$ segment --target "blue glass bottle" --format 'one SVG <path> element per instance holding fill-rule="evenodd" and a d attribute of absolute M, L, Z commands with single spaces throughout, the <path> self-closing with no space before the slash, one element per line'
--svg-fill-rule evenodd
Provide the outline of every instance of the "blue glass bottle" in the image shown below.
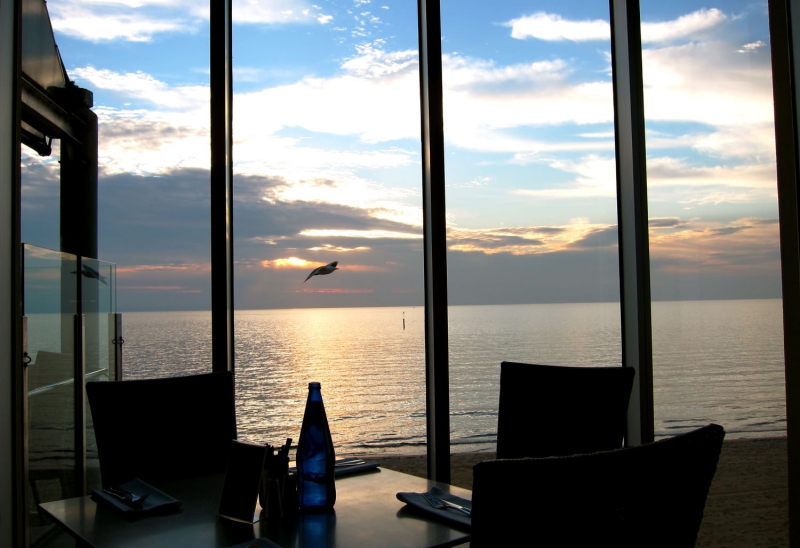
<path fill-rule="evenodd" d="M 298 499 L 300 510 L 324 510 L 334 507 L 336 496 L 334 477 L 335 455 L 332 440 L 322 399 L 320 383 L 311 381 L 297 451 L 298 489 Z"/>

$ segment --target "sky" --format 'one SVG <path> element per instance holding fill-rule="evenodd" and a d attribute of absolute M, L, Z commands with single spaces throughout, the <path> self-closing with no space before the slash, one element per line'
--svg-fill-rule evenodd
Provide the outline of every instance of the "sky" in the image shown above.
<path fill-rule="evenodd" d="M 419 92 L 416 3 L 410 0 L 234 0 L 234 216 L 235 302 L 237 309 L 423 305 L 423 282 Z M 619 299 L 612 88 L 608 2 L 442 0 L 442 17 L 449 298 L 451 305 L 613 301 Z M 654 300 L 676 300 L 780 297 L 780 282 L 772 98 L 766 2 L 641 1 L 652 290 Z M 116 263 L 119 311 L 210 309 L 208 46 L 208 3 L 183 0 L 49 0 L 48 6 L 58 45 L 70 78 L 92 91 L 100 125 L 99 207 L 100 259 Z M 58 249 L 58 153 L 44 159 L 23 147 L 23 242 Z M 313 268 L 337 260 L 339 271 L 302 282 Z"/>

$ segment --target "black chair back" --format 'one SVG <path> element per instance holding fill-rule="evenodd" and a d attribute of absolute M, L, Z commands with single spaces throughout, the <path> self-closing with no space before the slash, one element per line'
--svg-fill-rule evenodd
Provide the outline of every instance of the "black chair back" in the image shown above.
<path fill-rule="evenodd" d="M 473 469 L 473 500 L 471 546 L 475 548 L 501 546 L 534 545 L 538 547 L 601 546 L 668 548 L 689 548 L 694 546 L 702 518 L 707 494 L 716 469 L 724 434 L 722 427 L 712 424 L 694 431 L 646 445 L 596 453 L 550 458 L 498 460 L 479 463 Z"/>
<path fill-rule="evenodd" d="M 497 441 L 497 459 L 558 456 L 611 450 L 622 447 L 629 398 L 635 373 L 632 367 L 571 367 L 502 362 L 501 369 Z"/>
<path fill-rule="evenodd" d="M 117 485 L 134 478 L 150 482 L 187 478 L 225 472 L 231 441 L 237 438 L 233 376 L 229 371 L 192 376 L 112 382 L 89 382 L 86 386 L 95 432 L 102 482 L 105 487 Z"/>

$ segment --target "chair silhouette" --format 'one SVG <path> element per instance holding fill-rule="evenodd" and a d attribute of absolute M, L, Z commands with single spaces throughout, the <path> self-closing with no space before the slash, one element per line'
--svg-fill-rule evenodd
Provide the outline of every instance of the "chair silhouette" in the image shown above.
<path fill-rule="evenodd" d="M 545 547 L 558 546 L 604 546 L 670 548 L 694 547 L 707 495 L 716 468 L 724 435 L 722 427 L 712 424 L 697 430 L 647 445 L 594 453 L 560 457 L 485 461 L 473 467 L 473 498 L 471 544 L 473 548 L 520 545 L 523 538 L 527 544 Z"/>
<path fill-rule="evenodd" d="M 626 367 L 570 367 L 501 362 L 497 441 L 497 459 L 558 456 L 609 450 L 621 447 L 624 435 L 627 409 L 634 376 L 634 369 Z"/>
<path fill-rule="evenodd" d="M 135 478 L 150 482 L 181 479 L 225 472 L 232 439 L 237 437 L 233 375 L 229 371 L 191 376 L 111 382 L 88 382 L 86 387 L 93 420 L 102 482 L 105 487 L 117 485 Z"/>

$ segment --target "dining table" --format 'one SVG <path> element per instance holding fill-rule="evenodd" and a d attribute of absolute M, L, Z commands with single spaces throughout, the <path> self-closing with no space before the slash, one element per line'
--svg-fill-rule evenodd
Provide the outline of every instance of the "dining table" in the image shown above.
<path fill-rule="evenodd" d="M 156 488 L 183 502 L 180 509 L 168 513 L 128 517 L 107 505 L 96 502 L 90 495 L 39 504 L 41 511 L 72 536 L 93 548 L 171 548 L 183 546 L 194 548 L 242 547 L 257 546 L 256 539 L 269 539 L 262 546 L 279 546 L 284 548 L 361 547 L 409 548 L 454 546 L 469 542 L 469 528 L 435 518 L 406 505 L 395 497 L 398 492 L 424 492 L 434 487 L 471 501 L 471 491 L 388 469 L 377 468 L 370 471 L 336 478 L 336 501 L 333 508 L 324 512 L 298 512 L 282 517 L 263 517 L 255 524 L 233 522 L 217 516 L 224 474 L 153 484 Z M 255 511 L 262 510 L 257 503 Z"/>

